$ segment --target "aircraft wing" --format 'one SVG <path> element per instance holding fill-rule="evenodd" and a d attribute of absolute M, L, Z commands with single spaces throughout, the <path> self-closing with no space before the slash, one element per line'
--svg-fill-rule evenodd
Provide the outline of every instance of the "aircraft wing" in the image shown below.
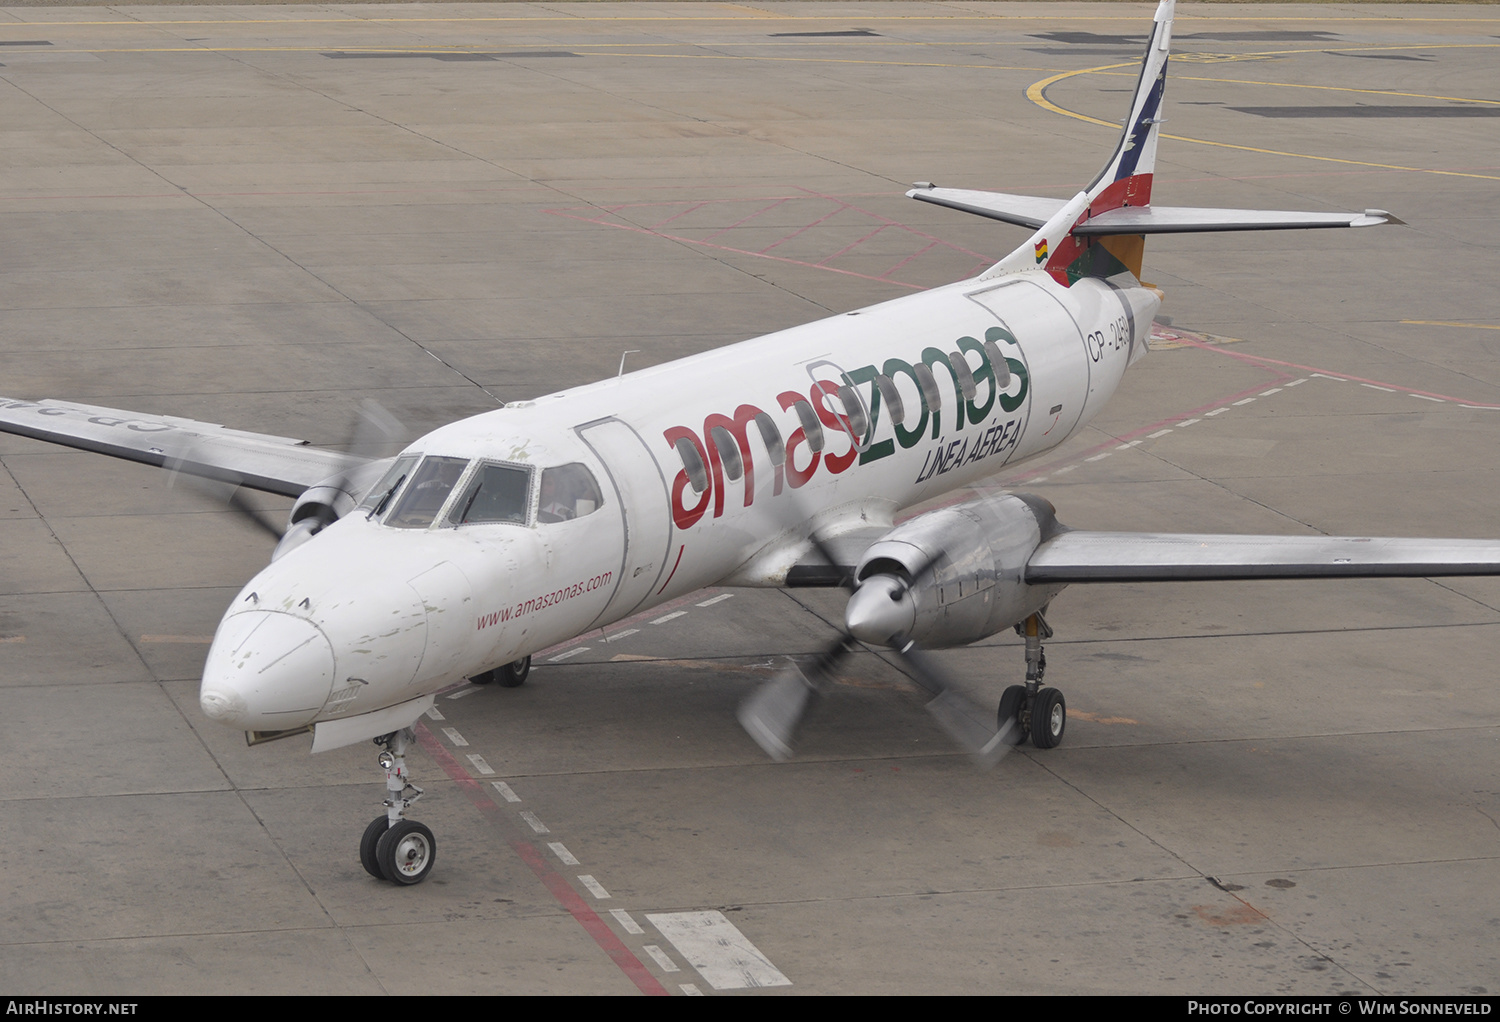
<path fill-rule="evenodd" d="M 1041 543 L 1028 562 L 1024 580 L 1029 583 L 1075 583 L 1374 577 L 1422 577 L 1500 574 L 1500 540 L 1198 534 L 1159 534 L 1068 531 Z"/>
<path fill-rule="evenodd" d="M 157 466 L 172 462 L 181 472 L 223 480 L 253 489 L 295 498 L 314 485 L 366 463 L 365 459 L 336 451 L 314 448 L 299 439 L 232 430 L 220 425 L 171 416 L 143 415 L 128 411 L 53 400 L 34 402 L 0 398 L 0 431 Z"/>

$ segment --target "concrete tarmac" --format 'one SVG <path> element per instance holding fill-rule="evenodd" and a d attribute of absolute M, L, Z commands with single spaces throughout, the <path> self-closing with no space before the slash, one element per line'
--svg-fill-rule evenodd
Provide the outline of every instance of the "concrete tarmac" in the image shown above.
<path fill-rule="evenodd" d="M 1054 602 L 1047 680 L 1068 695 L 1069 731 L 1058 750 L 1019 749 L 985 775 L 952 750 L 893 665 L 862 652 L 806 722 L 794 762 L 771 764 L 734 723 L 736 703 L 786 658 L 820 650 L 842 616 L 837 592 L 714 591 L 543 655 L 525 688 L 464 688 L 440 699 L 412 765 L 440 851 L 431 881 L 400 890 L 364 874 L 356 843 L 383 796 L 383 776 L 365 745 L 310 758 L 306 737 L 255 748 L 201 717 L 195 691 L 208 640 L 229 599 L 269 556 L 269 538 L 143 467 L 0 435 L 0 713 L 5 729 L 0 989 L 16 994 L 281 993 L 1493 993 L 1500 989 L 1500 580 L 1076 586 Z M 417 435 L 452 419 L 566 387 L 643 367 L 963 277 L 1025 241 L 1025 231 L 904 199 L 909 181 L 1066 197 L 1089 181 L 1115 141 L 1153 5 L 952 2 L 49 7 L 0 8 L 0 392 L 171 414 L 340 445 L 363 398 L 381 401 Z M 996 480 L 1052 499 L 1065 523 L 1086 529 L 1481 536 L 1500 532 L 1500 322 L 1494 297 L 1500 178 L 1500 9 L 1487 6 L 1183 5 L 1179 13 L 1154 198 L 1175 205 L 1393 210 L 1408 227 L 1151 239 L 1146 276 L 1167 292 L 1160 342 L 1093 425 L 1049 457 Z M 1007 633 L 941 657 L 976 699 L 991 703 L 1024 672 L 1020 641 Z M 718 911 L 743 942 L 727 971 L 673 928 Z"/>

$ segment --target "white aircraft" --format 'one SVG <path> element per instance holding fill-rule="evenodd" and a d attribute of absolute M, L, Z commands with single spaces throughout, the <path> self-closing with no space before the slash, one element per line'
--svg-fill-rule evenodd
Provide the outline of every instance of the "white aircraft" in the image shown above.
<path fill-rule="evenodd" d="M 205 715 L 259 740 L 312 730 L 314 752 L 376 739 L 387 776 L 386 812 L 368 825 L 360 856 L 371 875 L 410 885 L 430 875 L 437 845 L 429 829 L 404 814 L 422 791 L 409 782 L 404 757 L 415 723 L 442 689 L 462 680 L 521 684 L 534 652 L 706 586 L 847 586 L 846 633 L 804 674 L 793 669 L 767 683 L 741 707 L 741 722 L 771 755 L 784 758 L 807 698 L 856 642 L 896 650 L 934 698 L 928 706 L 963 747 L 986 762 L 1023 739 L 1048 749 L 1064 737 L 1065 699 L 1044 681 L 1045 608 L 1066 585 L 1096 581 L 1500 574 L 1500 541 L 1095 533 L 1066 530 L 1047 501 L 1024 493 L 987 496 L 894 523 L 900 511 L 1057 447 L 1098 413 L 1146 346 L 1162 293 L 1140 280 L 1147 233 L 1364 226 L 1400 222 L 1381 210 L 1352 214 L 1157 207 L 1150 200 L 1174 5 L 1159 6 L 1120 142 L 1094 183 L 1069 201 L 917 186 L 910 196 L 1035 229 L 1024 244 L 978 277 L 649 369 L 497 409 L 430 432 L 393 459 L 371 460 L 217 425 L 54 401 L 0 400 L 0 429 L 296 498 L 288 526 L 268 566 L 246 585 L 222 618 L 204 668 L 199 702 Z M 1025 638 L 1026 682 L 1006 689 L 995 716 L 953 691 L 917 651 L 968 644 L 1014 626 Z"/>

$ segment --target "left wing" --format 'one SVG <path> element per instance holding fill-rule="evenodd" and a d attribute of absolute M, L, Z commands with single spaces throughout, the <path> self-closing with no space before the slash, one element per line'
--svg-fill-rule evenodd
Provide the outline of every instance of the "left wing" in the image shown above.
<path fill-rule="evenodd" d="M 1024 577 L 1027 584 L 1373 577 L 1426 577 L 1500 574 L 1500 540 L 1198 534 L 1169 534 L 1068 531 L 1042 542 L 1027 563 Z"/>
<path fill-rule="evenodd" d="M 171 462 L 180 471 L 293 498 L 314 486 L 366 464 L 367 459 L 336 451 L 314 448 L 299 439 L 233 430 L 223 426 L 170 416 L 143 415 L 129 411 L 51 400 L 36 402 L 0 398 L 0 431 L 156 466 Z"/>

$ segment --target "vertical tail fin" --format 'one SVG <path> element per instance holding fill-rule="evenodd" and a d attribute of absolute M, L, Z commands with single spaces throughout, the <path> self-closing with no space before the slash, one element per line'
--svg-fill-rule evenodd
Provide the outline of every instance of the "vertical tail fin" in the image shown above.
<path fill-rule="evenodd" d="M 1102 171 L 1091 184 L 1056 212 L 1029 240 L 984 274 L 985 278 L 1042 268 L 1066 286 L 1083 277 L 1106 277 L 1127 271 L 1140 279 L 1145 235 L 1117 234 L 1095 238 L 1074 236 L 1071 231 L 1080 221 L 1120 207 L 1149 205 L 1150 201 L 1175 0 L 1162 0 L 1155 12 L 1152 29 L 1120 141 Z"/>

